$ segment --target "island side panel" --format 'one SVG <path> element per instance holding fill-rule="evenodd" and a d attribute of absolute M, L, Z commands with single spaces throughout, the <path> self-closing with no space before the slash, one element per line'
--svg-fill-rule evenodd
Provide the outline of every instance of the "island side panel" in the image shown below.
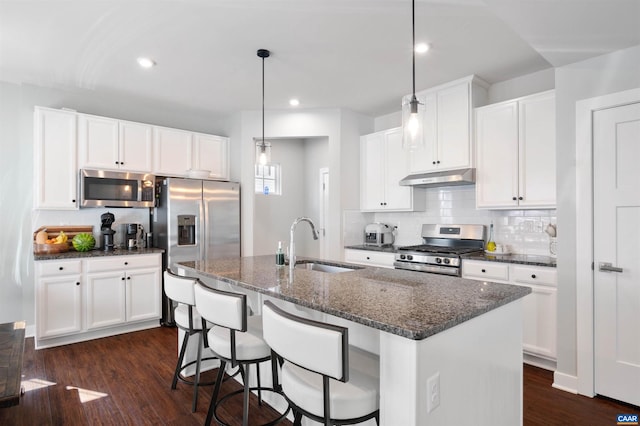
<path fill-rule="evenodd" d="M 508 426 L 522 424 L 522 306 L 520 299 L 421 341 L 413 341 L 388 333 L 381 333 L 380 339 L 381 391 L 381 426 L 399 425 L 444 426 L 455 424 L 501 425 Z M 440 405 L 428 413 L 427 408 L 428 389 L 427 384 L 429 378 L 440 373 Z"/>

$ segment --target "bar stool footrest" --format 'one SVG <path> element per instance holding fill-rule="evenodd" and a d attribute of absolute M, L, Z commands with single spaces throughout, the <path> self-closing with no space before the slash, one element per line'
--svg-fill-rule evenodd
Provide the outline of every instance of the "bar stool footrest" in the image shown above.
<path fill-rule="evenodd" d="M 217 410 L 218 406 L 228 399 L 239 394 L 244 394 L 244 388 L 229 393 L 218 399 L 218 400 L 215 404 L 213 412 L 213 416 L 217 423 L 222 426 L 231 426 L 219 418 L 217 414 Z M 291 409 L 288 405 L 286 411 L 275 419 L 267 423 L 258 426 L 273 426 L 277 424 L 283 420 L 287 415 Z M 282 393 L 269 387 L 257 387 L 250 387 L 248 391 L 266 391 L 275 393 L 282 396 Z"/>

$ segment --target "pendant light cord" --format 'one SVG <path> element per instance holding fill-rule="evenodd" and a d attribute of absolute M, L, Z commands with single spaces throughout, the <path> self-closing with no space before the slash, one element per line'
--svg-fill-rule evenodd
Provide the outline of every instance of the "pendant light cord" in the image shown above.
<path fill-rule="evenodd" d="M 265 95 L 265 79 L 264 64 L 265 58 L 263 55 L 262 60 L 262 151 L 264 152 L 266 148 L 264 137 L 265 133 L 265 101 L 264 103 Z"/>
<path fill-rule="evenodd" d="M 413 98 L 415 98 L 415 0 L 412 0 L 412 70 Z"/>

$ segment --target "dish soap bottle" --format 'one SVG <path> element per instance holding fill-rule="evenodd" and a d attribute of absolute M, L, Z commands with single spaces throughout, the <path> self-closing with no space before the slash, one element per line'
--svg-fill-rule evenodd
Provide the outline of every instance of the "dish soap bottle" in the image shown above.
<path fill-rule="evenodd" d="M 496 250 L 496 245 L 494 241 L 493 240 L 493 222 L 491 222 L 490 226 L 490 230 L 489 239 L 486 248 L 486 250 L 492 252 Z"/>
<path fill-rule="evenodd" d="M 283 242 L 279 241 L 276 256 L 276 264 L 277 266 L 281 266 L 285 265 L 285 258 L 284 253 L 282 247 L 282 243 Z"/>

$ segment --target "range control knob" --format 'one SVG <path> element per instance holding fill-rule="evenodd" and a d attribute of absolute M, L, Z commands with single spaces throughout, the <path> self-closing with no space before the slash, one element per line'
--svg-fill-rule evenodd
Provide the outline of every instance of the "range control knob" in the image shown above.
<path fill-rule="evenodd" d="M 450 264 L 450 260 L 449 258 L 445 258 L 444 260 L 444 264 Z"/>
<path fill-rule="evenodd" d="M 406 259 L 406 257 L 403 253 L 402 255 L 401 253 L 400 258 L 402 260 Z"/>
<path fill-rule="evenodd" d="M 435 259 L 437 264 L 441 264 L 442 262 L 442 258 L 439 258 L 439 257 Z"/>
<path fill-rule="evenodd" d="M 413 256 L 411 255 L 407 255 L 407 260 L 413 260 Z"/>

